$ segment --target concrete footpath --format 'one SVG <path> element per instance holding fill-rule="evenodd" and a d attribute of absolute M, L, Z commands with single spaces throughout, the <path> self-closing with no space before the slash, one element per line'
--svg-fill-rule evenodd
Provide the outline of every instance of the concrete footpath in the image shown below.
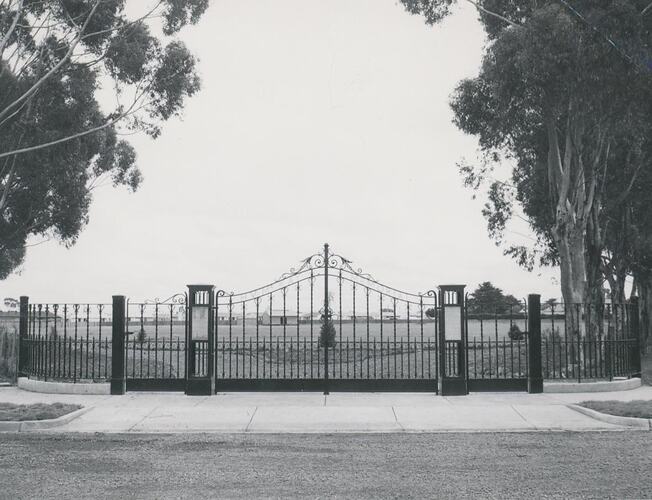
<path fill-rule="evenodd" d="M 599 421 L 573 410 L 565 405 L 588 400 L 652 400 L 652 386 L 644 386 L 637 389 L 622 392 L 565 394 L 477 393 L 460 397 L 442 397 L 427 393 L 333 393 L 328 396 L 318 393 L 228 393 L 207 397 L 188 396 L 178 393 L 129 393 L 123 396 L 107 396 L 40 394 L 13 388 L 0 388 L 0 402 L 23 404 L 42 402 L 78 403 L 90 409 L 77 418 L 47 432 L 158 433 L 213 432 L 222 433 L 320 433 L 345 432 L 432 432 L 607 431 L 632 430 L 627 428 Z"/>

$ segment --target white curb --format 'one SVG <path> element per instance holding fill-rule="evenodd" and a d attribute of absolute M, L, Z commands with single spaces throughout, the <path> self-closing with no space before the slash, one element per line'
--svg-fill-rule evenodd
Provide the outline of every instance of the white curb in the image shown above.
<path fill-rule="evenodd" d="M 568 407 L 578 412 L 597 420 L 615 425 L 630 427 L 645 430 L 652 430 L 652 419 L 611 415 L 596 411 L 579 405 L 569 404 Z"/>
<path fill-rule="evenodd" d="M 64 425 L 79 417 L 91 409 L 91 406 L 82 408 L 54 419 L 26 421 L 0 421 L 0 432 L 19 432 L 48 429 Z"/>
<path fill-rule="evenodd" d="M 95 395 L 110 395 L 110 383 L 81 383 L 59 382 L 54 382 L 31 379 L 24 377 L 19 377 L 17 386 L 20 389 L 32 392 L 55 394 Z"/>
<path fill-rule="evenodd" d="M 632 378 L 630 379 L 608 381 L 586 382 L 544 382 L 544 393 L 578 393 L 601 392 L 611 392 L 629 390 L 635 389 L 641 386 L 641 378 Z"/>

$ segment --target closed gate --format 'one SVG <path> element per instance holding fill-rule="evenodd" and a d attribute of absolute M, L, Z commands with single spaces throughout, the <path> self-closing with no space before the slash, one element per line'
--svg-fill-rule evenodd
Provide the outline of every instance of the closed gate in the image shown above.
<path fill-rule="evenodd" d="M 214 308 L 214 368 L 216 390 L 314 390 L 435 391 L 438 371 L 438 338 L 437 297 L 434 291 L 421 294 L 403 292 L 380 283 L 371 276 L 353 268 L 350 260 L 331 252 L 326 243 L 322 252 L 304 259 L 299 267 L 283 275 L 276 281 L 265 286 L 241 293 L 216 292 Z"/>
<path fill-rule="evenodd" d="M 439 286 L 439 292 L 410 293 L 385 285 L 352 265 L 350 260 L 331 251 L 327 243 L 321 252 L 305 258 L 298 266 L 267 285 L 243 292 L 215 291 L 213 285 L 189 285 L 189 294 L 178 294 L 166 300 L 127 304 L 126 381 L 128 390 L 179 390 L 202 394 L 224 391 L 312 390 L 317 391 L 426 391 L 447 394 L 465 394 L 469 391 L 496 390 L 525 390 L 527 386 L 527 335 L 509 337 L 507 333 L 526 328 L 527 316 L 525 309 L 509 315 L 468 308 L 461 285 Z M 448 382 L 448 391 L 440 384 Z"/>

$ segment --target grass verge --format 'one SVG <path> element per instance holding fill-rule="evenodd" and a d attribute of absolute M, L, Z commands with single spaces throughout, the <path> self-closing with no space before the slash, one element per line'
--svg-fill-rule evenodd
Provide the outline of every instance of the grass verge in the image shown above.
<path fill-rule="evenodd" d="M 0 421 L 28 421 L 54 419 L 62 416 L 82 408 L 82 405 L 57 403 L 47 404 L 41 403 L 26 405 L 20 405 L 9 403 L 0 403 Z"/>
<path fill-rule="evenodd" d="M 636 400 L 632 401 L 587 401 L 580 403 L 581 406 L 603 413 L 617 416 L 647 418 L 652 418 L 652 401 L 642 400 Z"/>

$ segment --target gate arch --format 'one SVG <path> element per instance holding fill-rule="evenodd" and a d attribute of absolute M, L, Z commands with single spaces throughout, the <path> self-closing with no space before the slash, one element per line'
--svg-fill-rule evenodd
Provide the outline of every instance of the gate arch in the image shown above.
<path fill-rule="evenodd" d="M 302 260 L 299 266 L 282 275 L 275 281 L 261 287 L 238 293 L 219 290 L 215 293 L 213 330 L 215 390 L 313 390 L 436 391 L 438 367 L 438 295 L 433 289 L 422 293 L 406 292 L 379 282 L 370 275 L 352 266 L 352 261 L 333 252 L 326 243 L 323 250 Z"/>

